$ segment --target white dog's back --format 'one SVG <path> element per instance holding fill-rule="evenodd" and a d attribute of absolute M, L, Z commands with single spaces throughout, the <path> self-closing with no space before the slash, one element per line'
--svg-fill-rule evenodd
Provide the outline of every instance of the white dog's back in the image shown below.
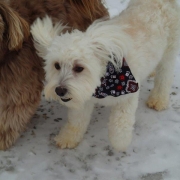
<path fill-rule="evenodd" d="M 120 15 L 109 21 L 101 24 L 101 29 L 105 31 L 107 24 L 111 24 L 114 28 L 118 26 L 129 36 L 131 37 L 133 46 L 129 52 L 127 58 L 127 60 L 136 75 L 141 79 L 146 77 L 157 65 L 164 55 L 166 53 L 172 49 L 177 53 L 180 49 L 180 9 L 175 0 L 132 0 L 129 5 L 127 9 L 120 14 Z M 136 63 L 140 64 L 146 68 L 146 72 L 141 71 L 136 65 Z M 117 34 L 118 32 L 111 32 L 111 36 L 118 36 Z M 121 29 L 119 32 L 121 35 Z M 93 31 L 93 25 L 92 28 Z"/>

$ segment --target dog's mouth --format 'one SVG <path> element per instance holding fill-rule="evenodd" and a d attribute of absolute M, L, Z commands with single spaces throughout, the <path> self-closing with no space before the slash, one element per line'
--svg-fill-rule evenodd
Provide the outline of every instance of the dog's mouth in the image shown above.
<path fill-rule="evenodd" d="M 71 100 L 72 98 L 65 99 L 61 98 L 61 99 L 63 102 L 67 102 Z"/>

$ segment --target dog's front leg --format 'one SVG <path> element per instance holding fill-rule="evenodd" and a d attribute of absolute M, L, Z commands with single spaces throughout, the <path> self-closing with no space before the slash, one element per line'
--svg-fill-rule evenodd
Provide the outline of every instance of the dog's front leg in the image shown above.
<path fill-rule="evenodd" d="M 129 95 L 125 95 L 125 97 L 120 97 L 122 98 L 120 102 L 119 100 L 119 103 L 112 107 L 109 124 L 109 138 L 112 145 L 114 149 L 115 149 L 118 151 L 122 151 L 122 152 L 126 151 L 128 147 L 131 142 L 133 129 L 133 126 L 135 122 L 135 113 L 137 108 L 138 102 L 138 96 L 139 92 L 136 92 L 136 93 Z"/>
<path fill-rule="evenodd" d="M 55 138 L 56 143 L 59 147 L 63 149 L 66 148 L 75 148 L 81 141 L 86 131 L 90 121 L 94 105 L 92 102 L 88 102 L 83 106 L 84 107 L 78 110 L 70 109 L 69 108 L 68 115 L 68 121 L 57 136 Z"/>

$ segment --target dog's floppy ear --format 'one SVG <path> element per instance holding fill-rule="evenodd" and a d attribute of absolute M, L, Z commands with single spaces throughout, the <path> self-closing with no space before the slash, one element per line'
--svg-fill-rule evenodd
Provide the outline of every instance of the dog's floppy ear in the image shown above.
<path fill-rule="evenodd" d="M 21 48 L 22 46 L 23 41 L 29 37 L 29 27 L 27 22 L 22 18 L 11 8 L 6 3 L 0 2 L 0 14 L 3 25 L 4 24 L 3 29 L 4 27 L 3 38 L 4 42 L 6 42 L 9 50 L 17 50 Z M 7 39 L 4 39 L 5 38 Z"/>
<path fill-rule="evenodd" d="M 120 28 L 118 24 L 114 24 L 110 22 L 113 20 L 109 20 L 109 19 L 105 17 L 105 18 L 97 20 L 88 28 L 86 32 L 86 36 L 90 38 L 90 48 L 92 49 L 96 56 L 98 56 L 100 60 L 106 63 L 109 61 L 113 63 L 115 67 L 120 68 L 122 65 L 123 58 L 126 58 L 128 50 L 130 49 L 130 45 L 132 44 L 131 40 L 127 35 L 126 33 L 122 31 L 121 26 Z"/>
<path fill-rule="evenodd" d="M 114 43 L 113 45 L 110 41 L 108 44 L 108 41 L 99 41 L 97 40 L 93 42 L 93 46 L 90 48 L 92 48 L 95 55 L 102 63 L 106 65 L 108 61 L 109 62 L 112 62 L 114 65 L 116 69 L 117 69 L 121 68 L 122 64 L 123 57 L 123 53 L 122 53 L 121 49 L 116 46 L 113 47 Z M 110 45 L 111 43 L 111 47 Z"/>
<path fill-rule="evenodd" d="M 49 45 L 50 45 L 52 41 L 56 36 L 60 35 L 62 31 L 66 28 L 68 27 L 66 26 L 64 26 L 60 23 L 53 24 L 52 19 L 48 16 L 46 16 L 46 17 L 42 19 L 39 18 L 32 24 L 31 28 L 31 32 L 34 40 L 34 44 L 38 54 L 40 57 L 44 58 L 44 57 L 47 53 L 47 49 Z"/>

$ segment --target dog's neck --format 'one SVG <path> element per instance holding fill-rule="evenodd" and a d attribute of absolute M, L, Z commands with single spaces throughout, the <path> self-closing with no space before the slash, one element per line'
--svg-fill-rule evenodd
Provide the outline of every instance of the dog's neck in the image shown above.
<path fill-rule="evenodd" d="M 117 71 L 113 64 L 114 63 L 108 62 L 105 75 L 101 79 L 101 85 L 98 87 L 97 87 L 93 96 L 100 99 L 110 96 L 116 97 L 127 94 L 137 92 L 139 88 L 138 84 L 135 79 L 124 57 L 123 60 L 122 67 Z"/>

